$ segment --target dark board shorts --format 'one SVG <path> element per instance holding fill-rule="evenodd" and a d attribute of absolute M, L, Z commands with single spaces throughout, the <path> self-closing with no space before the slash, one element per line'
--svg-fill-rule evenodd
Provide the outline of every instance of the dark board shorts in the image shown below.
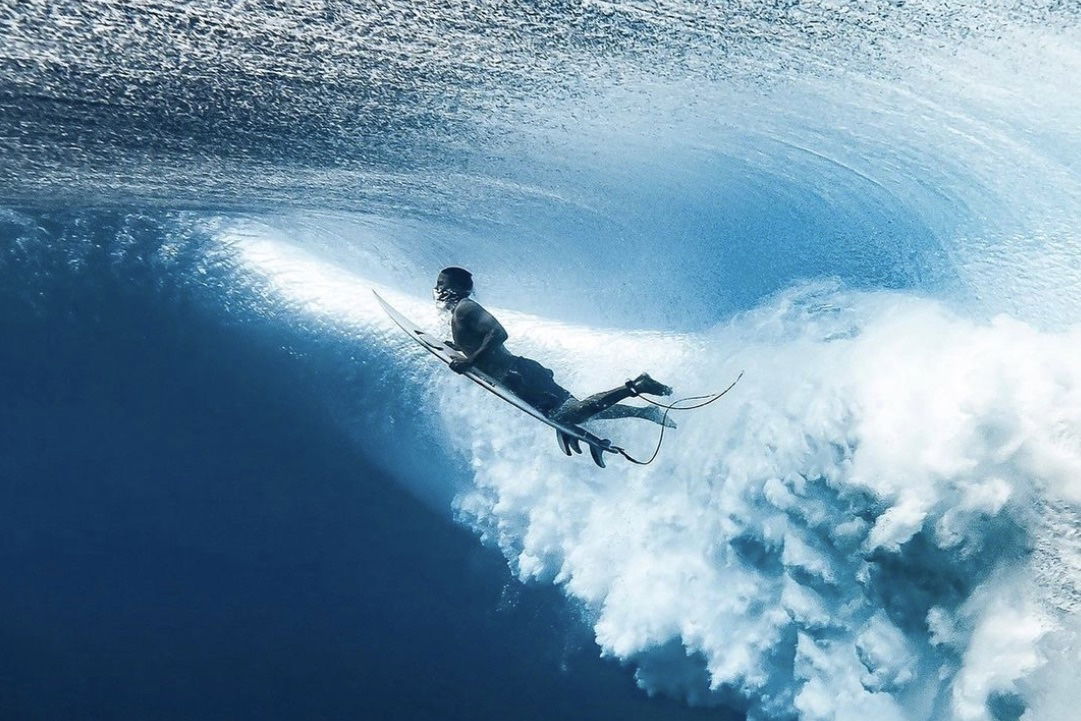
<path fill-rule="evenodd" d="M 571 396 L 570 392 L 557 384 L 554 380 L 554 374 L 552 370 L 529 358 L 515 356 L 503 380 L 505 386 L 523 400 L 545 413 L 550 413 L 561 407 Z"/>

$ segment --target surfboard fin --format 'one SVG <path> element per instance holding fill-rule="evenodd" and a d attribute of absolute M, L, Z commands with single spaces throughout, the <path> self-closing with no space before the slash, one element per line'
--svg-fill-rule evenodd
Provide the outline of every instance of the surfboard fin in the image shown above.
<path fill-rule="evenodd" d="M 557 441 L 561 450 L 568 456 L 572 455 L 572 452 L 576 454 L 581 454 L 582 450 L 578 439 L 568 435 L 561 431 L 557 430 L 556 433 L 557 437 Z"/>
<path fill-rule="evenodd" d="M 593 444 L 589 444 L 590 453 L 592 458 L 596 465 L 602 468 L 606 467 L 603 457 L 603 450 L 599 447 Z"/>

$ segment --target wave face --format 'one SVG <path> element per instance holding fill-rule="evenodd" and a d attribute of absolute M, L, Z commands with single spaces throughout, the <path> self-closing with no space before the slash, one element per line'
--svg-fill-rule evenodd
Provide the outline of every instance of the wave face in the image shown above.
<path fill-rule="evenodd" d="M 1081 246 L 1081 115 L 1074 86 L 1081 69 L 1079 11 L 1070 4 L 920 2 L 709 4 L 678 2 L 410 3 L 47 3 L 1 9 L 0 174 L 7 276 L 25 313 L 76 275 L 140 267 L 132 298 L 190 289 L 199 312 L 258 326 L 261 342 L 301 338 L 313 394 L 372 462 L 497 546 L 521 579 L 558 585 L 580 608 L 604 653 L 634 666 L 641 688 L 698 705 L 736 707 L 754 719 L 1066 719 L 1078 692 L 1081 466 Z M 578 394 L 609 386 L 645 368 L 690 394 L 722 387 L 741 369 L 748 373 L 725 402 L 683 417 L 653 467 L 597 469 L 558 456 L 548 432 L 414 355 L 369 299 L 372 284 L 432 328 L 441 321 L 422 299 L 436 269 L 452 262 L 470 267 L 510 332 L 514 350 L 542 359 Z M 633 447 L 649 447 L 651 431 L 628 422 L 598 428 Z M 127 221 L 102 226 L 94 212 L 63 214 L 58 207 L 114 207 Z M 141 217 L 164 227 L 153 244 L 139 245 Z"/>

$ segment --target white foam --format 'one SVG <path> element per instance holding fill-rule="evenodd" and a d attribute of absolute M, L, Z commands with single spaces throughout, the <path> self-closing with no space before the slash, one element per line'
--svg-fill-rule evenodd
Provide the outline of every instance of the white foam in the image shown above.
<path fill-rule="evenodd" d="M 481 398 L 467 399 L 454 389 L 442 401 L 461 452 L 470 459 L 477 485 L 458 499 L 460 514 L 500 547 L 523 580 L 554 581 L 589 609 L 603 653 L 649 666 L 639 683 L 653 691 L 678 689 L 691 700 L 742 697 L 755 717 L 795 714 L 808 719 L 992 719 L 996 704 L 1027 703 L 1043 663 L 1041 647 L 1062 625 L 1043 592 L 1025 581 L 1036 573 L 1027 545 L 1055 543 L 1041 534 L 1034 503 L 1043 498 L 1074 510 L 1081 495 L 1081 367 L 1081 331 L 1046 333 L 1005 317 L 981 324 L 952 314 L 937 302 L 898 294 L 849 294 L 827 287 L 805 287 L 780 296 L 759 310 L 699 336 L 616 335 L 507 317 L 516 347 L 546 360 L 579 394 L 599 389 L 646 368 L 688 395 L 722 387 L 742 368 L 748 374 L 724 402 L 682 417 L 656 464 L 644 469 L 621 465 L 602 471 L 556 453 L 550 433 Z M 673 642 L 701 661 L 710 688 L 689 689 L 683 666 L 672 666 L 669 679 L 648 656 L 668 652 Z M 598 429 L 637 449 L 649 446 L 654 430 L 636 421 L 597 423 Z M 1078 585 L 1076 573 L 1058 582 Z"/>
<path fill-rule="evenodd" d="M 511 335 L 510 347 L 554 367 L 558 379 L 581 397 L 646 369 L 687 395 L 723 388 L 742 369 L 747 375 L 723 401 L 680 417 L 655 464 L 641 469 L 614 460 L 606 471 L 558 452 L 552 431 L 473 386 L 403 352 L 400 371 L 427 389 L 425 415 L 437 412 L 451 457 L 472 475 L 454 503 L 458 517 L 503 552 L 521 580 L 557 584 L 586 611 L 602 653 L 635 664 L 640 687 L 696 703 L 745 705 L 751 718 L 960 720 L 1023 717 L 1028 721 L 1063 721 L 1081 687 L 1061 666 L 1076 667 L 1081 569 L 1076 552 L 1081 488 L 1081 328 L 1048 333 L 1004 316 L 981 323 L 956 315 L 935 301 L 898 293 L 848 293 L 827 284 L 791 290 L 717 328 L 699 334 L 619 333 L 560 324 L 495 308 Z M 352 278 L 263 241 L 246 244 L 246 258 L 309 313 L 323 314 L 362 339 L 385 344 L 388 328 Z M 598 431 L 639 452 L 650 449 L 657 427 L 635 419 L 594 424 Z M 395 295 L 394 300 L 420 320 L 423 303 Z"/>

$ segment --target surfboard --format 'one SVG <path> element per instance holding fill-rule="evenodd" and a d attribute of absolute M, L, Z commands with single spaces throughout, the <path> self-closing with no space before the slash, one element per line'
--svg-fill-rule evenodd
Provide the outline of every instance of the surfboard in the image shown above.
<path fill-rule="evenodd" d="M 559 447 L 568 457 L 574 453 L 582 453 L 581 443 L 586 443 L 592 459 L 600 467 L 605 468 L 604 452 L 618 453 L 619 449 L 608 440 L 601 438 L 577 425 L 561 423 L 552 419 L 516 395 L 503 385 L 480 370 L 470 369 L 461 374 L 494 395 L 537 420 L 555 429 Z M 398 311 L 373 290 L 376 299 L 393 322 L 413 340 L 448 366 L 454 360 L 465 356 L 438 338 L 424 331 Z"/>

